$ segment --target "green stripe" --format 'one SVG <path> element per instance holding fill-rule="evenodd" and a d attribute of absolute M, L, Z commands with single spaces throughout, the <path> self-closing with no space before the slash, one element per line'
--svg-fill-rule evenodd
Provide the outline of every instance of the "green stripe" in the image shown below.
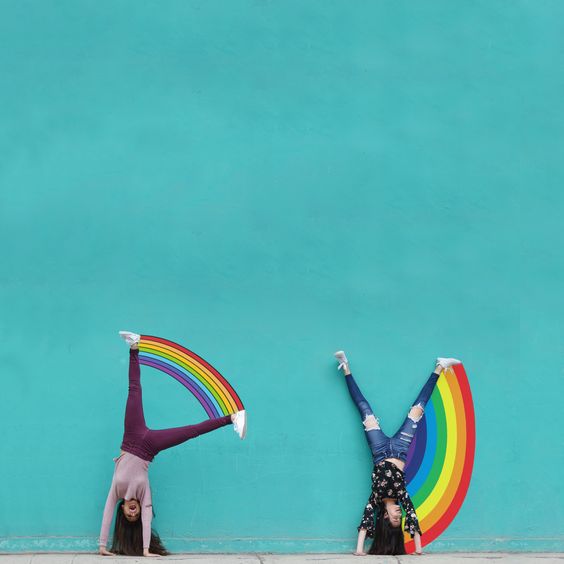
<path fill-rule="evenodd" d="M 431 493 L 436 485 L 445 462 L 447 435 L 446 418 L 443 400 L 438 387 L 436 387 L 431 397 L 436 416 L 436 423 L 437 435 L 435 455 L 432 466 L 426 479 L 412 500 L 415 507 L 420 507 Z"/>

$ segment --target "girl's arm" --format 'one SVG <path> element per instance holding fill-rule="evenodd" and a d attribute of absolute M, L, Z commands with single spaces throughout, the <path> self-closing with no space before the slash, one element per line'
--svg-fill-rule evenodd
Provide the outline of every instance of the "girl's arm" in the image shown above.
<path fill-rule="evenodd" d="M 148 483 L 143 497 L 140 501 L 141 507 L 141 515 L 142 521 L 143 545 L 144 553 L 146 550 L 148 554 L 144 554 L 146 556 L 150 555 L 149 550 L 151 535 L 151 526 L 153 514 L 151 490 Z"/>
<path fill-rule="evenodd" d="M 413 536 L 415 547 L 415 553 L 418 554 L 422 554 L 421 537 L 420 533 L 415 533 L 414 538 Z"/>
<path fill-rule="evenodd" d="M 101 555 L 111 555 L 106 549 L 109 533 L 109 531 L 114 513 L 115 507 L 118 500 L 116 495 L 113 481 L 112 481 L 104 509 L 99 542 L 99 550 Z"/>
<path fill-rule="evenodd" d="M 406 514 L 404 530 L 410 534 L 412 538 L 415 538 L 415 534 L 421 535 L 421 531 L 415 509 L 408 493 L 404 487 L 403 491 L 399 497 L 399 500 Z"/>
<path fill-rule="evenodd" d="M 362 556 L 366 555 L 366 552 L 364 552 L 364 545 L 366 537 L 367 531 L 366 529 L 360 528 L 358 534 L 357 545 L 356 550 L 354 554 L 358 556 Z"/>
<path fill-rule="evenodd" d="M 365 539 L 367 535 L 373 538 L 374 534 L 374 513 L 377 506 L 378 499 L 375 493 L 372 492 L 365 507 L 361 521 L 358 527 L 358 534 L 356 552 L 353 554 L 361 556 L 366 555 L 364 548 Z"/>

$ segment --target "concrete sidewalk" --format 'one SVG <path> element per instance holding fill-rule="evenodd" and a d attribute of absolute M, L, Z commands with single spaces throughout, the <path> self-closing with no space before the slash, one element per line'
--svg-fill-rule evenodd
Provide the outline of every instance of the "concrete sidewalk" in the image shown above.
<path fill-rule="evenodd" d="M 139 562 L 145 564 L 152 561 L 194 564 L 303 564 L 315 563 L 332 564 L 369 564 L 374 562 L 396 564 L 405 563 L 446 564 L 535 564 L 564 563 L 564 553 L 467 553 L 427 554 L 421 557 L 411 555 L 407 556 L 369 556 L 361 558 L 352 555 L 332 554 L 298 554 L 286 555 L 264 554 L 239 554 L 235 555 L 215 554 L 175 554 L 170 556 L 152 559 L 137 557 L 104 557 L 93 554 L 61 553 L 51 553 L 49 554 L 0 554 L 0 564 L 110 564 Z"/>

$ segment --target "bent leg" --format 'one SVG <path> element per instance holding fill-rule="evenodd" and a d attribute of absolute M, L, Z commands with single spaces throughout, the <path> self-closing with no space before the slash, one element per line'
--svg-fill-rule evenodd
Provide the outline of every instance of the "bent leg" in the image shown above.
<path fill-rule="evenodd" d="M 378 418 L 374 414 L 370 405 L 358 387 L 351 373 L 345 375 L 346 384 L 350 394 L 361 416 L 363 422 L 366 438 L 373 455 L 376 455 L 379 450 L 386 447 L 388 443 L 388 438 L 383 432 L 380 427 Z"/>
<path fill-rule="evenodd" d="M 421 420 L 424 414 L 426 405 L 430 398 L 434 390 L 442 368 L 438 367 L 430 376 L 415 400 L 406 418 L 398 431 L 394 436 L 394 439 L 400 439 L 404 447 L 409 447 L 412 441 L 416 431 L 418 422 Z"/>
<path fill-rule="evenodd" d="M 149 430 L 146 435 L 145 438 L 153 452 L 153 456 L 161 451 L 180 444 L 201 435 L 227 425 L 232 422 L 230 414 L 223 417 L 207 420 L 197 424 L 174 428 L 158 430 Z"/>
<path fill-rule="evenodd" d="M 125 433 L 138 433 L 144 431 L 146 427 L 143 410 L 142 397 L 142 391 L 140 379 L 139 349 L 130 349 L 129 380 L 129 388 L 128 397 L 126 405 L 124 426 L 125 428 Z"/>

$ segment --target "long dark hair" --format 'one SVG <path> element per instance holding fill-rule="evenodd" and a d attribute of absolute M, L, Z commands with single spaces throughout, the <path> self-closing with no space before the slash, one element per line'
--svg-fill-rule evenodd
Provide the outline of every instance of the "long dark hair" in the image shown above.
<path fill-rule="evenodd" d="M 117 508 L 111 552 L 119 555 L 134 556 L 143 556 L 143 545 L 142 522 L 141 516 L 135 521 L 131 522 L 127 520 L 122 509 L 125 500 L 121 500 Z M 152 553 L 164 556 L 170 554 L 163 545 L 158 534 L 152 530 L 151 535 L 149 551 Z"/>
<path fill-rule="evenodd" d="M 401 526 L 395 527 L 391 525 L 389 519 L 384 517 L 385 512 L 385 508 L 383 504 L 378 504 L 377 511 L 377 517 L 375 523 L 375 532 L 373 542 L 369 550 L 369 554 L 376 555 L 399 555 L 406 554 L 404 542 L 404 534 Z"/>

